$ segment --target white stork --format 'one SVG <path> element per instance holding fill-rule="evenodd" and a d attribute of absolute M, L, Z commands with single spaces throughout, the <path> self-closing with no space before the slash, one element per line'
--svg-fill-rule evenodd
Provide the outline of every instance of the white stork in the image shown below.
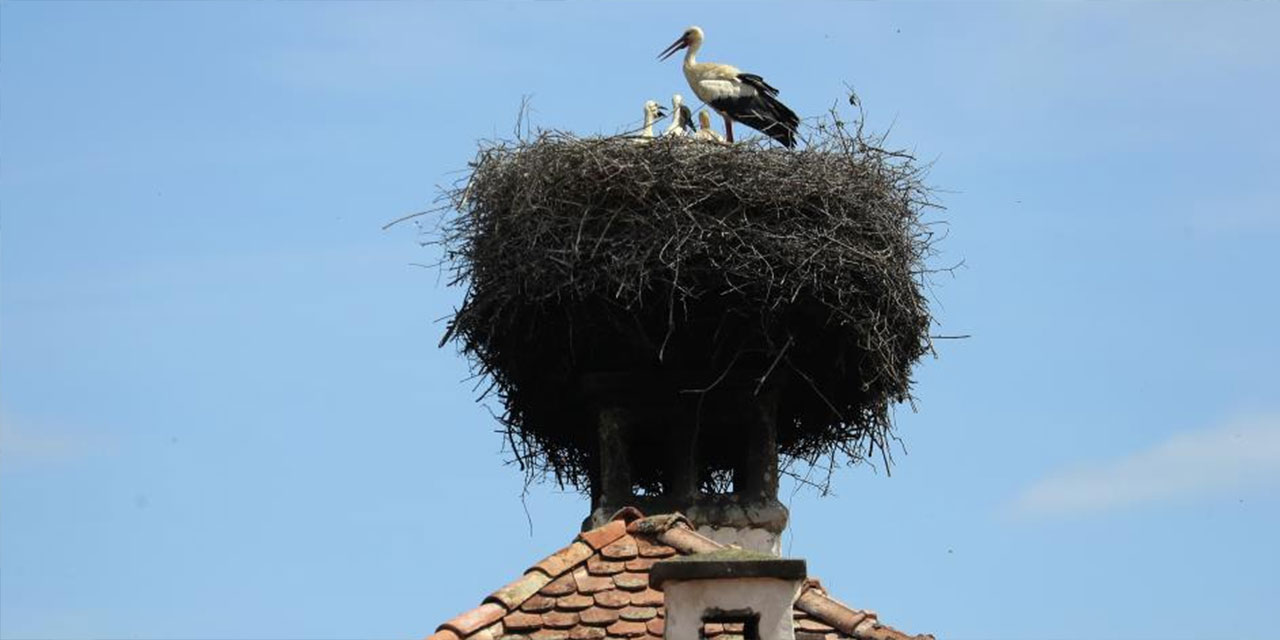
<path fill-rule="evenodd" d="M 764 133 L 787 147 L 794 147 L 799 121 L 797 115 L 775 98 L 779 91 L 765 82 L 761 76 L 742 72 L 731 65 L 708 62 L 697 63 L 695 57 L 704 39 L 703 31 L 696 26 L 691 26 L 676 41 L 660 54 L 659 59 L 664 60 L 681 49 L 688 49 L 683 62 L 683 71 L 690 86 L 695 94 L 724 117 L 727 140 L 733 143 L 732 122 L 735 120 Z"/>
<path fill-rule="evenodd" d="M 639 132 L 640 137 L 645 139 L 654 137 L 653 126 L 657 119 L 664 116 L 662 109 L 658 103 L 652 100 L 649 100 L 644 103 L 644 122 L 643 127 Z"/>
<path fill-rule="evenodd" d="M 684 136 L 697 131 L 693 123 L 692 113 L 689 107 L 683 104 L 683 97 L 679 94 L 673 94 L 672 99 L 672 121 L 663 133 L 663 136 Z"/>
<path fill-rule="evenodd" d="M 695 138 L 699 140 L 724 143 L 725 139 L 721 134 L 712 128 L 709 114 L 705 111 L 699 111 L 698 116 L 700 127 L 694 135 Z"/>

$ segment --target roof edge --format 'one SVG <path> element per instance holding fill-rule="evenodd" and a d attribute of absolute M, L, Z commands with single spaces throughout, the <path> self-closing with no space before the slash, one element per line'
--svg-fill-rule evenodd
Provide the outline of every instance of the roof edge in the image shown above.
<path fill-rule="evenodd" d="M 682 554 L 711 553 L 728 547 L 694 531 L 690 521 L 680 512 L 646 517 L 635 508 L 624 508 L 614 515 L 614 519 L 601 527 L 580 533 L 571 544 L 548 556 L 530 568 L 518 579 L 487 596 L 481 605 L 465 612 L 442 624 L 425 640 L 494 640 L 503 633 L 501 620 L 550 583 L 569 573 L 603 548 L 630 533 L 652 537 Z M 933 635 L 925 634 L 912 636 L 880 623 L 875 611 L 855 609 L 829 596 L 818 580 L 812 578 L 805 581 L 793 607 L 858 640 L 934 640 Z"/>
<path fill-rule="evenodd" d="M 879 622 L 877 613 L 871 610 L 856 609 L 845 604 L 828 595 L 825 589 L 817 579 L 811 578 L 805 582 L 800 595 L 795 602 L 795 607 L 842 632 L 860 640 L 935 640 L 930 634 L 910 635 Z"/>

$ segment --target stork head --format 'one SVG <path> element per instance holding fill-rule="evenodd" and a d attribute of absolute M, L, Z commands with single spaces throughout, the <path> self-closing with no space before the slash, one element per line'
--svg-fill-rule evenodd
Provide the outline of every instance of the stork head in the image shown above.
<path fill-rule="evenodd" d="M 649 100 L 644 103 L 644 112 L 646 121 L 651 122 L 666 115 L 660 105 L 655 101 Z"/>
<path fill-rule="evenodd" d="M 700 46 L 703 40 L 703 31 L 697 26 L 691 26 L 673 43 L 662 52 L 659 56 L 659 60 L 664 60 L 680 50 L 686 48 L 691 48 L 696 51 Z"/>
<path fill-rule="evenodd" d="M 679 111 L 683 103 L 683 98 L 681 94 L 676 93 L 672 95 L 671 103 L 674 111 Z"/>
<path fill-rule="evenodd" d="M 709 115 L 707 111 L 703 110 L 698 113 L 700 129 L 707 130 L 711 128 L 711 120 Z"/>

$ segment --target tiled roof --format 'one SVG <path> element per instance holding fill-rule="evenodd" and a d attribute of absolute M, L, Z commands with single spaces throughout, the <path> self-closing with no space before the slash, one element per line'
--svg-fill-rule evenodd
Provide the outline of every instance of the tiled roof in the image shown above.
<path fill-rule="evenodd" d="M 574 542 L 530 567 L 523 576 L 488 596 L 481 605 L 444 623 L 426 640 L 662 640 L 665 613 L 663 592 L 649 588 L 649 571 L 654 562 L 680 554 L 696 554 L 720 549 L 724 546 L 695 532 L 684 517 L 678 514 L 644 517 L 634 509 L 624 509 L 604 526 L 579 534 Z M 910 636 L 880 623 L 874 611 L 854 609 L 830 597 L 815 578 L 806 581 L 793 607 L 796 640 L 933 640 L 931 635 Z M 717 640 L 742 640 L 740 624 L 708 625 L 708 632 Z"/>

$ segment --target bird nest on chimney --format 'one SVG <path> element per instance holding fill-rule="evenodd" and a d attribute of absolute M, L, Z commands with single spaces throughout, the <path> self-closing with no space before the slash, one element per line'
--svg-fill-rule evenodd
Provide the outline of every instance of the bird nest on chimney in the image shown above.
<path fill-rule="evenodd" d="M 887 150 L 833 113 L 810 127 L 803 150 L 786 150 L 748 142 L 729 146 L 674 137 L 642 141 L 624 137 L 581 138 L 558 132 L 539 131 L 482 144 L 468 177 L 447 192 L 449 216 L 441 228 L 453 284 L 466 286 L 465 299 L 452 318 L 441 344 L 454 340 L 502 404 L 501 421 L 516 459 L 531 477 L 553 475 L 560 484 L 588 490 L 596 429 L 575 395 L 580 375 L 603 371 L 693 371 L 732 372 L 760 381 L 787 376 L 777 404 L 777 445 L 784 462 L 801 461 L 829 469 L 837 463 L 863 461 L 878 451 L 888 465 L 893 405 L 910 399 L 912 366 L 930 350 L 931 317 L 923 294 L 934 232 L 921 213 L 934 205 L 921 181 L 923 170 L 908 154 Z"/>

